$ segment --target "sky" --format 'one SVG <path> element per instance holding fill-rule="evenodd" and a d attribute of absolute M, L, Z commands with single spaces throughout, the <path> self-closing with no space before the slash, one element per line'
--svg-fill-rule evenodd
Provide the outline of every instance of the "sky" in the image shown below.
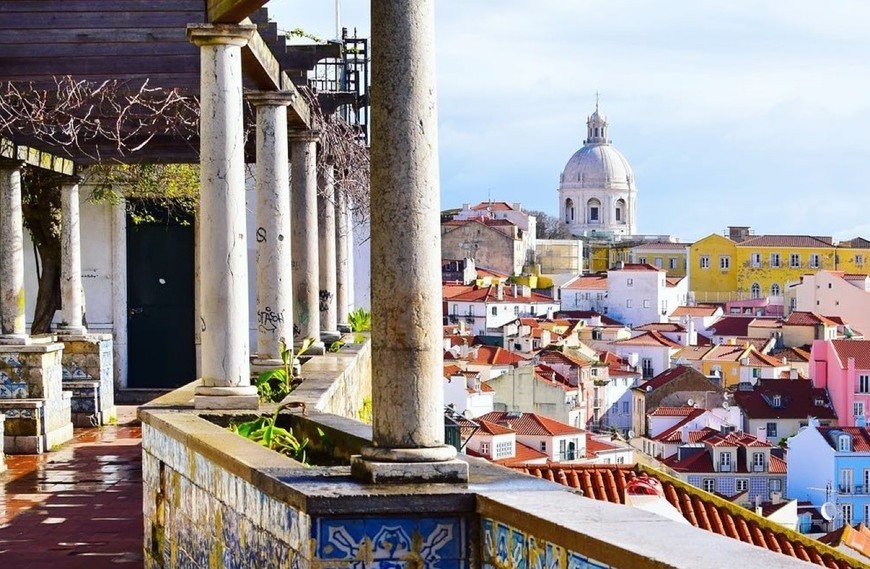
<path fill-rule="evenodd" d="M 486 200 L 520 202 L 524 208 L 558 215 L 558 180 L 563 167 L 585 138 L 587 118 L 594 110 L 597 91 L 613 145 L 627 157 L 634 171 L 638 192 L 638 231 L 647 234 L 669 234 L 688 242 L 724 230 L 730 225 L 748 225 L 758 234 L 804 234 L 870 238 L 870 197 L 866 177 L 870 147 L 870 3 L 860 0 L 834 0 L 824 3 L 801 0 L 656 0 L 551 0 L 533 3 L 526 0 L 437 0 L 436 5 L 436 41 L 441 197 L 443 209 Z M 324 39 L 335 38 L 335 5 L 333 1 L 271 0 L 266 7 L 281 29 L 300 28 Z M 364 0 L 342 0 L 341 24 L 369 36 L 369 3 Z"/>

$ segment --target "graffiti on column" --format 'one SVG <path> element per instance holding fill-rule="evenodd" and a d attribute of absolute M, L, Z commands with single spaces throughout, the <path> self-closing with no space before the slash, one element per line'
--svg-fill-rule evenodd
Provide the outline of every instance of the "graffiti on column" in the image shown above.
<path fill-rule="evenodd" d="M 320 312 L 326 312 L 329 308 L 329 304 L 333 297 L 333 293 L 327 290 L 319 290 L 319 306 Z"/>
<path fill-rule="evenodd" d="M 277 330 L 278 326 L 284 322 L 284 311 L 276 312 L 267 306 L 262 310 L 258 311 L 258 322 L 260 331 L 265 332 L 273 332 Z"/>
<path fill-rule="evenodd" d="M 267 240 L 266 236 L 267 236 L 266 230 L 262 227 L 259 227 L 256 231 L 256 240 L 258 243 L 262 243 L 266 241 Z"/>

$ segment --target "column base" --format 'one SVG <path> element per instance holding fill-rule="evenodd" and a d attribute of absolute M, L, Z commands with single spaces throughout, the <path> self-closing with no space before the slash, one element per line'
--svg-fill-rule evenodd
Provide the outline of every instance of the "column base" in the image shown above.
<path fill-rule="evenodd" d="M 337 326 L 339 332 L 344 334 L 351 333 L 352 331 L 351 326 L 348 324 L 339 323 Z"/>
<path fill-rule="evenodd" d="M 320 330 L 320 337 L 321 341 L 325 344 L 331 344 L 341 339 L 342 335 L 338 330 Z"/>
<path fill-rule="evenodd" d="M 312 343 L 304 353 L 305 354 L 301 354 L 302 357 L 312 355 L 322 355 L 326 353 L 324 341 L 317 340 Z M 301 344 L 294 344 L 294 354 L 298 354 Z"/>
<path fill-rule="evenodd" d="M 223 387 L 197 386 L 194 393 L 194 409 L 256 410 L 260 407 L 256 388 L 255 386 Z"/>
<path fill-rule="evenodd" d="M 4 334 L 0 336 L 0 345 L 28 345 L 32 343 L 31 337 L 26 334 Z"/>
<path fill-rule="evenodd" d="M 353 477 L 366 483 L 379 484 L 449 483 L 467 483 L 469 475 L 469 468 L 467 463 L 458 459 L 436 462 L 376 462 L 356 455 L 351 457 L 351 472 Z"/>
<path fill-rule="evenodd" d="M 84 336 L 88 333 L 86 327 L 82 326 L 72 326 L 58 325 L 55 331 L 58 336 Z"/>

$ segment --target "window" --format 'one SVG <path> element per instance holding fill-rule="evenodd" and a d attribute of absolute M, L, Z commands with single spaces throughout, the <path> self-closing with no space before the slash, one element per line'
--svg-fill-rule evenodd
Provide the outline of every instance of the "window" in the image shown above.
<path fill-rule="evenodd" d="M 850 435 L 843 434 L 838 437 L 838 452 L 850 452 L 851 446 Z"/>
<path fill-rule="evenodd" d="M 861 254 L 857 254 L 855 257 L 855 264 L 858 265 L 863 265 L 863 255 Z"/>
<path fill-rule="evenodd" d="M 719 265 L 721 270 L 728 270 L 730 267 L 730 256 L 720 256 L 719 261 Z"/>
<path fill-rule="evenodd" d="M 778 394 L 776 394 L 772 396 L 772 406 L 777 408 L 782 407 L 782 396 Z"/>
<path fill-rule="evenodd" d="M 480 450 L 481 454 L 488 455 L 489 453 L 489 443 L 487 442 L 481 442 L 480 446 Z"/>
<path fill-rule="evenodd" d="M 750 288 L 750 294 L 751 298 L 755 299 L 760 298 L 760 287 L 759 283 L 753 283 Z"/>
<path fill-rule="evenodd" d="M 662 268 L 663 266 L 663 259 L 660 257 L 656 257 L 654 260 L 654 265 L 658 268 Z"/>
<path fill-rule="evenodd" d="M 642 358 L 641 362 L 643 373 L 644 378 L 652 377 L 654 375 L 653 373 L 652 358 Z"/>
<path fill-rule="evenodd" d="M 858 377 L 858 393 L 870 393 L 870 375 L 864 374 L 860 374 Z"/>
<path fill-rule="evenodd" d="M 853 404 L 853 414 L 855 418 L 864 416 L 864 401 L 854 401 Z"/>
<path fill-rule="evenodd" d="M 629 405 L 629 401 L 623 401 L 622 404 L 622 414 L 626 415 L 630 413 Z"/>
<path fill-rule="evenodd" d="M 702 488 L 706 491 L 711 493 L 715 491 L 715 479 L 709 478 L 704 478 L 702 484 Z"/>
<path fill-rule="evenodd" d="M 774 282 L 771 286 L 770 291 L 771 296 L 780 296 L 781 292 L 781 289 L 779 284 Z"/>
<path fill-rule="evenodd" d="M 819 268 L 820 264 L 820 256 L 817 254 L 810 254 L 809 257 L 809 267 L 812 268 Z"/>
<path fill-rule="evenodd" d="M 761 452 L 754 452 L 753 455 L 753 472 L 763 472 L 765 464 L 765 453 Z"/>
<path fill-rule="evenodd" d="M 670 258 L 669 261 L 669 268 L 673 270 L 677 269 L 677 262 L 678 262 L 677 258 Z"/>
<path fill-rule="evenodd" d="M 627 299 L 626 302 L 626 308 L 632 308 L 633 306 L 633 300 L 631 299 Z"/>
<path fill-rule="evenodd" d="M 515 315 L 519 315 L 519 305 L 515 305 L 514 308 L 514 313 Z"/>
<path fill-rule="evenodd" d="M 495 444 L 495 452 L 493 458 L 495 459 L 508 458 L 514 456 L 514 452 L 513 445 L 511 441 L 505 441 L 503 442 L 499 442 Z"/>
<path fill-rule="evenodd" d="M 719 471 L 724 472 L 731 472 L 731 459 L 732 457 L 730 452 L 722 452 L 720 455 L 720 466 Z"/>
<path fill-rule="evenodd" d="M 844 527 L 846 524 L 851 525 L 853 522 L 853 505 L 850 503 L 840 503 L 840 514 L 842 518 Z"/>
<path fill-rule="evenodd" d="M 700 268 L 703 269 L 709 269 L 710 265 L 710 259 L 709 255 L 704 255 L 700 257 Z"/>
<path fill-rule="evenodd" d="M 599 221 L 599 208 L 596 206 L 591 206 L 589 210 L 589 215 L 590 221 L 595 222 Z"/>
<path fill-rule="evenodd" d="M 541 441 L 540 444 L 540 451 L 545 452 L 546 452 L 547 448 L 547 446 L 546 441 Z"/>
<path fill-rule="evenodd" d="M 768 438 L 777 437 L 777 422 L 766 422 L 766 434 Z"/>
<path fill-rule="evenodd" d="M 647 262 L 647 258 L 645 257 L 640 257 L 638 261 L 641 264 L 646 264 Z"/>
<path fill-rule="evenodd" d="M 491 310 L 491 314 L 496 317 L 498 308 L 497 306 L 493 306 Z"/>
<path fill-rule="evenodd" d="M 626 282 L 626 283 L 628 287 L 633 287 L 633 280 L 632 278 L 628 278 Z"/>
<path fill-rule="evenodd" d="M 770 256 L 770 266 L 772 267 L 779 268 L 781 265 L 780 254 L 778 253 L 771 253 Z"/>
<path fill-rule="evenodd" d="M 749 480 L 745 478 L 739 478 L 735 480 L 735 490 L 738 492 L 744 492 L 748 490 L 749 484 Z"/>
<path fill-rule="evenodd" d="M 770 479 L 769 484 L 769 490 L 772 492 L 780 492 L 782 488 L 782 483 L 781 479 Z"/>
<path fill-rule="evenodd" d="M 650 300 L 648 299 L 644 299 L 643 302 L 643 308 L 650 308 Z"/>
<path fill-rule="evenodd" d="M 761 265 L 761 254 L 759 253 L 751 253 L 750 257 L 750 261 L 751 267 L 755 268 L 759 268 Z"/>
<path fill-rule="evenodd" d="M 789 259 L 789 266 L 793 268 L 797 268 L 800 267 L 800 255 L 796 253 L 791 253 Z"/>
<path fill-rule="evenodd" d="M 622 212 L 621 208 L 617 207 L 615 210 L 615 221 L 619 222 L 622 221 L 621 216 Z"/>

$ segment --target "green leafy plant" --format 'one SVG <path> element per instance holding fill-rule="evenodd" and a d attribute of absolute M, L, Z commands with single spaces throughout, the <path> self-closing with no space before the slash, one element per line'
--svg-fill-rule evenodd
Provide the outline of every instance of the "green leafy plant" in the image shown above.
<path fill-rule="evenodd" d="M 358 308 L 357 310 L 351 311 L 348 315 L 348 322 L 353 332 L 358 332 L 371 330 L 371 313 L 363 308 Z"/>
<path fill-rule="evenodd" d="M 341 349 L 345 344 L 346 343 L 341 340 L 336 340 L 330 344 L 327 350 L 328 352 L 332 353 L 336 353 L 340 351 Z"/>
<path fill-rule="evenodd" d="M 372 399 L 369 397 L 364 397 L 362 406 L 359 411 L 359 420 L 367 424 L 372 424 L 372 420 L 373 416 L 372 411 Z"/>
<path fill-rule="evenodd" d="M 307 437 L 300 441 L 291 430 L 276 426 L 278 416 L 282 410 L 292 407 L 301 407 L 305 414 L 305 404 L 300 402 L 290 402 L 277 407 L 273 415 L 260 417 L 251 421 L 230 425 L 228 429 L 233 432 L 265 447 L 281 453 L 303 463 L 307 462 L 306 448 L 309 442 Z"/>
<path fill-rule="evenodd" d="M 264 402 L 280 402 L 296 388 L 301 382 L 299 367 L 299 358 L 314 344 L 314 338 L 309 337 L 304 339 L 301 345 L 294 355 L 292 346 L 287 346 L 282 339 L 280 346 L 282 366 L 259 374 L 255 381 L 260 400 Z"/>

